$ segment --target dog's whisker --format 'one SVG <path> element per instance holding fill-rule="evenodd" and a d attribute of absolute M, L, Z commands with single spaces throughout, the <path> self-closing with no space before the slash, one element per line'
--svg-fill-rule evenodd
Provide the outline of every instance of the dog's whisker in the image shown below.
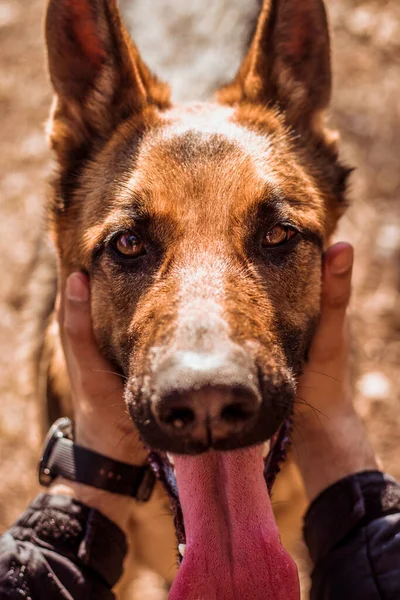
<path fill-rule="evenodd" d="M 125 414 L 123 415 L 121 415 L 114 420 L 113 424 L 117 424 L 119 421 L 126 420 L 130 421 L 131 420 L 129 416 L 130 415 Z"/>
<path fill-rule="evenodd" d="M 316 390 L 317 388 L 312 386 L 300 384 L 298 389 L 302 388 L 307 389 Z"/>
<path fill-rule="evenodd" d="M 177 564 L 176 560 L 169 568 L 169 571 L 172 571 L 172 569 L 175 569 L 177 565 Z M 177 548 L 173 547 L 173 549 L 177 554 L 178 552 Z"/>
<path fill-rule="evenodd" d="M 122 374 L 115 371 L 99 369 L 88 369 L 88 372 L 95 372 L 108 374 L 117 376 L 126 381 L 128 381 L 128 377 Z"/>
<path fill-rule="evenodd" d="M 133 431 L 129 431 L 123 434 L 119 440 L 116 446 L 117 448 L 123 443 L 130 437 L 134 439 L 131 439 L 132 444 L 137 442 L 139 438 L 139 436 L 138 432 L 133 429 L 131 430 Z"/>
<path fill-rule="evenodd" d="M 132 435 L 133 437 L 137 438 L 139 437 L 139 433 L 137 429 L 134 426 L 132 422 L 131 421 L 132 427 L 132 428 L 126 431 L 123 435 L 124 436 Z M 121 420 L 121 416 L 114 421 L 114 424 Z"/>
<path fill-rule="evenodd" d="M 107 400 L 107 399 L 118 391 L 120 390 L 119 386 L 109 391 L 107 395 L 103 395 L 105 394 L 102 392 L 98 392 L 100 393 L 93 395 L 92 393 L 91 398 L 94 400 L 100 399 L 103 400 Z M 120 406 L 124 405 L 121 402 Z"/>
<path fill-rule="evenodd" d="M 295 424 L 292 425 L 292 430 L 301 437 L 304 442 L 304 436 L 302 431 L 300 427 L 299 427 Z M 293 443 L 292 446 L 293 449 L 297 451 L 297 447 L 295 443 Z"/>
<path fill-rule="evenodd" d="M 303 369 L 303 372 L 306 373 L 306 372 L 318 374 L 326 377 L 335 381 L 339 383 L 342 383 L 342 380 L 336 378 L 326 373 L 315 370 L 309 369 Z"/>
<path fill-rule="evenodd" d="M 314 406 L 304 398 L 302 396 L 296 395 L 296 399 L 294 404 L 303 405 L 307 406 L 312 409 L 315 413 L 316 415 L 320 415 L 326 418 L 328 418 L 328 416 Z M 300 403 L 297 399 L 297 397 L 300 401 Z"/>

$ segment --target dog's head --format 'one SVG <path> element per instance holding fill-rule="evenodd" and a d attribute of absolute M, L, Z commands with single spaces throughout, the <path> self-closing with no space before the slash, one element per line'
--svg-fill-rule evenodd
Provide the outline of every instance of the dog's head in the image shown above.
<path fill-rule="evenodd" d="M 95 333 L 103 350 L 127 378 L 126 400 L 143 439 L 152 447 L 177 453 L 198 453 L 209 448 L 230 449 L 270 439 L 292 407 L 295 399 L 295 377 L 301 367 L 319 311 L 320 271 L 323 249 L 344 207 L 343 196 L 347 171 L 338 163 L 335 136 L 324 127 L 331 86 L 329 39 L 323 0 L 265 0 L 251 47 L 234 81 L 220 91 L 216 103 L 181 106 L 171 105 L 168 87 L 149 72 L 123 26 L 114 0 L 50 0 L 46 26 L 50 74 L 56 94 L 51 123 L 51 139 L 59 165 L 51 211 L 52 228 L 64 276 L 81 268 L 90 274 Z"/>

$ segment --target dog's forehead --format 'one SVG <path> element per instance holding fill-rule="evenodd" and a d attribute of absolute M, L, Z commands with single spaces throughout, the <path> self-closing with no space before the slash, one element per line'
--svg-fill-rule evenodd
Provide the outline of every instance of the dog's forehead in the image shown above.
<path fill-rule="evenodd" d="M 149 129 L 143 137 L 131 165 L 124 173 L 124 193 L 122 201 L 129 200 L 130 195 L 143 196 L 150 209 L 160 210 L 165 201 L 170 212 L 172 197 L 176 206 L 190 204 L 195 205 L 196 198 L 204 202 L 209 200 L 232 204 L 239 198 L 241 205 L 246 204 L 246 198 L 256 197 L 268 187 L 278 189 L 280 179 L 279 172 L 282 151 L 277 151 L 276 132 L 273 127 L 260 132 L 245 126 L 239 122 L 234 109 L 216 104 L 201 104 L 176 107 L 164 113 L 158 126 Z"/>
<path fill-rule="evenodd" d="M 268 158 L 271 153 L 273 131 L 265 131 L 262 135 L 240 125 L 235 119 L 235 112 L 233 108 L 214 104 L 197 104 L 185 106 L 178 106 L 166 112 L 163 116 L 163 126 L 154 131 L 143 143 L 141 157 L 146 162 L 153 155 L 156 161 L 162 154 L 163 159 L 168 162 L 170 167 L 176 166 L 192 171 L 204 165 L 216 168 L 220 174 L 232 168 L 240 166 L 255 170 L 254 174 L 262 179 L 268 177 L 271 169 L 268 169 Z"/>
<path fill-rule="evenodd" d="M 306 174 L 291 148 L 291 141 L 285 129 L 273 113 L 265 112 L 262 125 L 241 118 L 240 109 L 221 105 L 201 103 L 181 106 L 163 112 L 155 127 L 149 127 L 139 143 L 135 148 L 135 154 L 120 175 L 123 181 L 116 199 L 118 205 L 126 207 L 132 198 L 142 198 L 150 215 L 166 214 L 170 217 L 192 216 L 196 218 L 205 213 L 217 212 L 222 220 L 224 214 L 247 214 L 249 207 L 277 199 L 284 201 L 294 199 L 296 207 L 302 206 L 308 211 L 320 211 L 322 205 L 320 196 L 310 176 Z"/>
<path fill-rule="evenodd" d="M 175 151 L 178 159 L 186 160 L 197 156 L 199 152 L 205 152 L 204 158 L 221 158 L 228 153 L 250 157 L 257 161 L 261 158 L 266 159 L 271 149 L 271 137 L 273 130 L 265 131 L 262 135 L 243 126 L 238 122 L 236 112 L 233 108 L 215 104 L 194 104 L 175 108 L 165 113 L 166 126 L 159 131 L 159 136 L 156 141 L 162 144 L 170 151 Z"/>

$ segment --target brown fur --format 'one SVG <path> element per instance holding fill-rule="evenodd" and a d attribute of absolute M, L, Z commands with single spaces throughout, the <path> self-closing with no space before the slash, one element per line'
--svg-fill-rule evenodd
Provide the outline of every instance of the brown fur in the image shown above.
<path fill-rule="evenodd" d="M 63 278 L 76 269 L 90 274 L 95 334 L 103 351 L 129 380 L 126 397 L 129 409 L 145 441 L 153 447 L 173 451 L 197 451 L 205 449 L 193 436 L 188 440 L 166 438 L 154 423 L 153 415 L 158 409 L 158 372 L 176 353 L 195 350 L 210 352 L 225 341 L 245 350 L 257 370 L 263 401 L 259 419 L 250 434 L 224 440 L 219 447 L 228 448 L 261 441 L 273 434 L 295 402 L 295 377 L 300 371 L 318 314 L 322 253 L 345 207 L 344 194 L 347 171 L 337 160 L 336 136 L 324 126 L 331 88 L 329 38 L 322 0 L 265 0 L 253 42 L 234 82 L 219 91 L 218 102 L 191 106 L 171 106 L 168 87 L 148 71 L 123 26 L 114 0 L 50 0 L 46 26 L 50 73 L 56 96 L 49 132 L 60 168 L 54 182 L 54 198 L 50 207 L 51 229 Z M 147 253 L 129 264 L 116 257 L 109 243 L 116 232 L 134 229 L 144 242 Z M 300 232 L 292 245 L 264 252 L 260 243 L 269 229 L 279 222 L 289 223 Z"/>

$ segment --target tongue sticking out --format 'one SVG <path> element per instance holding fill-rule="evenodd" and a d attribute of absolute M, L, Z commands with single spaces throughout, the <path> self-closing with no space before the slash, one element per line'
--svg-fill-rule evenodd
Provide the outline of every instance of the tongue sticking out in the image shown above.
<path fill-rule="evenodd" d="M 211 452 L 198 457 L 180 456 L 174 457 L 179 496 L 183 512 L 186 535 L 186 547 L 185 554 L 169 596 L 169 600 L 299 600 L 300 594 L 297 570 L 294 562 L 282 546 L 263 474 L 263 463 L 261 446 L 233 452 Z"/>

